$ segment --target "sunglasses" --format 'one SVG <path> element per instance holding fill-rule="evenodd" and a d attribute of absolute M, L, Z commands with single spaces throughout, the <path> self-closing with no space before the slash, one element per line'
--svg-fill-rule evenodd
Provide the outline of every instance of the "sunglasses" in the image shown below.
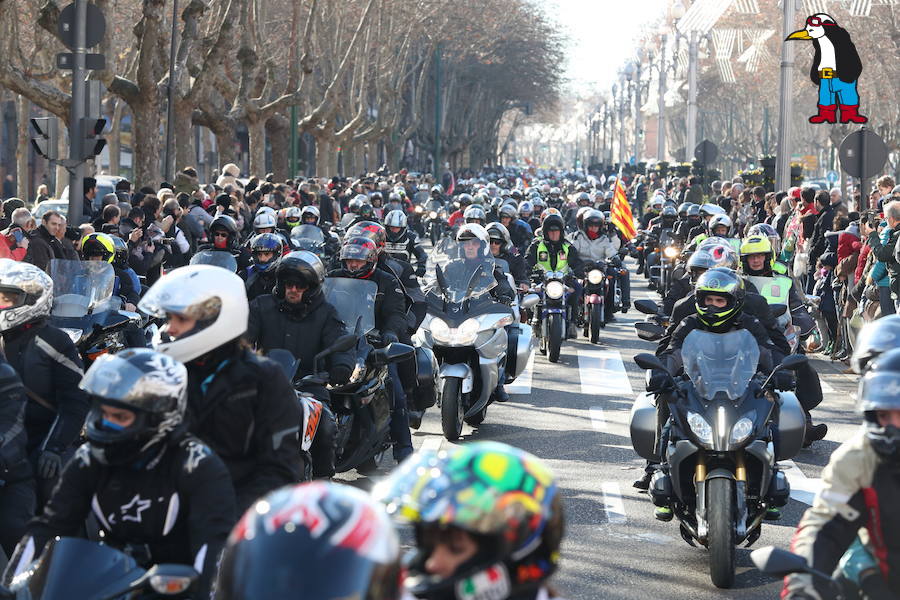
<path fill-rule="evenodd" d="M 809 16 L 806 21 L 807 25 L 814 26 L 814 27 L 830 25 L 835 25 L 835 23 L 829 21 L 825 21 L 819 17 L 813 16 Z"/>
<path fill-rule="evenodd" d="M 212 235 L 217 238 L 220 237 L 228 238 L 228 233 L 224 232 L 216 232 Z"/>
<path fill-rule="evenodd" d="M 285 289 L 289 289 L 294 288 L 300 290 L 304 290 L 309 289 L 307 285 L 302 283 L 293 281 L 289 281 L 284 283 Z"/>

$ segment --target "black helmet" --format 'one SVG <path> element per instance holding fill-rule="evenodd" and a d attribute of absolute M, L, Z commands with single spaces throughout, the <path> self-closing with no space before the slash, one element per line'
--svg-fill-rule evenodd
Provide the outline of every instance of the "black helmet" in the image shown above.
<path fill-rule="evenodd" d="M 856 373 L 862 374 L 866 371 L 868 363 L 886 351 L 896 348 L 900 348 L 900 315 L 895 314 L 886 316 L 866 324 L 862 329 L 857 337 L 851 360 L 851 365 Z"/>
<path fill-rule="evenodd" d="M 157 451 L 154 446 L 162 442 L 182 424 L 186 405 L 188 376 L 184 365 L 167 355 L 145 348 L 128 348 L 116 354 L 105 354 L 98 357 L 85 374 L 78 386 L 91 397 L 93 405 L 86 419 L 86 434 L 91 455 L 102 464 L 117 465 L 131 464 Z M 103 405 L 132 411 L 136 417 L 130 425 L 123 427 L 104 418 Z"/>
<path fill-rule="evenodd" d="M 717 267 L 706 271 L 698 278 L 695 289 L 695 296 L 696 308 L 699 321 L 707 330 L 717 333 L 723 333 L 729 330 L 742 313 L 745 293 L 743 280 L 731 269 Z M 725 307 L 706 306 L 706 297 L 711 295 L 720 296 L 726 298 L 727 302 Z"/>
<path fill-rule="evenodd" d="M 670 204 L 665 205 L 660 214 L 663 219 L 667 219 L 674 220 L 678 215 L 676 208 Z"/>
<path fill-rule="evenodd" d="M 565 229 L 564 220 L 559 216 L 551 213 L 543 222 L 541 228 L 542 228 L 543 236 L 546 239 L 547 232 L 553 230 L 557 230 L 561 232 L 561 242 Z"/>
<path fill-rule="evenodd" d="M 213 219 L 209 227 L 210 232 L 213 238 L 214 246 L 221 249 L 231 249 L 237 245 L 239 230 L 236 222 L 232 217 L 222 214 Z M 224 246 L 220 244 L 215 243 L 215 234 L 218 230 L 227 233 L 227 240 Z"/>
<path fill-rule="evenodd" d="M 878 418 L 878 411 L 900 411 L 900 349 L 895 348 L 885 352 L 869 363 L 867 373 L 860 379 L 858 391 L 857 409 L 863 413 L 866 436 L 877 454 L 884 459 L 900 464 L 900 428 L 894 425 L 882 425 Z"/>
<path fill-rule="evenodd" d="M 365 493 L 353 487 L 329 482 L 312 482 L 282 488 L 268 494 L 247 511 L 230 534 L 219 569 L 216 596 L 218 600 L 281 600 L 287 598 L 356 598 L 370 600 L 399 600 L 402 596 L 402 568 L 399 542 L 393 526 L 383 509 Z"/>
<path fill-rule="evenodd" d="M 324 281 L 325 271 L 322 261 L 314 254 L 308 251 L 302 250 L 290 252 L 282 258 L 276 269 L 276 283 L 274 295 L 280 299 L 284 298 L 285 282 L 297 282 L 305 287 L 304 300 L 311 298 L 319 292 Z"/>
<path fill-rule="evenodd" d="M 358 278 L 367 278 L 372 274 L 376 267 L 379 253 L 375 243 L 370 237 L 361 236 L 348 237 L 344 242 L 341 249 L 339 257 L 344 268 L 351 277 Z M 362 260 L 366 263 L 362 268 L 358 269 L 352 270 L 347 267 L 346 260 Z"/>
<path fill-rule="evenodd" d="M 124 269 L 129 268 L 129 264 L 128 260 L 129 256 L 129 251 L 127 243 L 125 240 L 117 236 L 111 236 L 115 250 L 115 255 L 113 259 L 113 266 L 120 269 Z"/>

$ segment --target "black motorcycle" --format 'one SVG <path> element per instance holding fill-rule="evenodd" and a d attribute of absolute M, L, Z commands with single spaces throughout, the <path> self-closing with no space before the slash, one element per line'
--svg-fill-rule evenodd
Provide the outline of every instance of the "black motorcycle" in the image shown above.
<path fill-rule="evenodd" d="M 115 600 L 127 598 L 151 598 L 182 595 L 198 577 L 198 573 L 190 566 L 179 564 L 159 564 L 146 569 L 140 567 L 132 557 L 108 545 L 77 538 L 54 538 L 48 542 L 41 556 L 28 569 L 14 578 L 6 575 L 5 580 L 13 580 L 6 588 L 0 589 L 0 599 L 59 600 Z"/>
<path fill-rule="evenodd" d="M 54 284 L 54 295 L 49 322 L 64 331 L 74 343 L 87 367 L 102 354 L 118 352 L 126 347 L 125 329 L 131 326 L 139 326 L 142 321 L 140 314 L 122 310 L 122 300 L 114 294 L 116 276 L 112 266 L 106 262 L 51 259 L 50 274 Z"/>
<path fill-rule="evenodd" d="M 443 237 L 449 228 L 448 217 L 447 210 L 443 203 L 437 200 L 431 199 L 424 203 L 423 214 L 424 229 L 433 246 Z"/>
<path fill-rule="evenodd" d="M 651 370 L 647 390 L 658 395 L 656 403 L 667 402 L 672 414 L 667 425 L 658 437 L 656 407 L 650 394 L 643 394 L 636 399 L 631 416 L 631 441 L 636 452 L 645 459 L 663 464 L 651 480 L 649 493 L 656 506 L 669 507 L 680 522 L 680 532 L 686 543 L 708 547 L 711 580 L 719 588 L 729 588 L 734 582 L 735 546 L 746 541 L 747 547 L 758 539 L 768 508 L 786 505 L 790 489 L 785 475 L 775 467 L 776 460 L 789 460 L 801 450 L 805 431 L 805 415 L 793 392 L 777 392 L 770 383 L 777 370 L 798 368 L 808 362 L 806 356 L 790 355 L 765 379 L 756 373 L 760 352 L 754 337 L 744 329 L 722 334 L 694 330 L 686 337 L 681 350 L 685 375 L 677 379 L 669 375 L 661 361 L 652 354 L 638 354 L 634 360 L 640 367 Z"/>

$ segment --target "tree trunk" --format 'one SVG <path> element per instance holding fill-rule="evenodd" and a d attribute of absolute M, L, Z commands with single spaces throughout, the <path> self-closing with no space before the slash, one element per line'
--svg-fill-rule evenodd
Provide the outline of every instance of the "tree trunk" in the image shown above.
<path fill-rule="evenodd" d="M 330 177 L 337 174 L 336 159 L 336 155 L 332 141 L 323 137 L 316 137 L 316 171 L 315 175 L 319 177 Z"/>
<path fill-rule="evenodd" d="M 134 178 L 134 188 L 139 189 L 144 186 L 157 187 L 160 183 L 161 144 L 160 137 L 161 118 L 159 108 L 159 104 L 151 93 L 144 97 L 149 99 L 142 103 L 131 105 L 133 116 L 132 134 Z"/>
<path fill-rule="evenodd" d="M 125 103 L 120 100 L 115 102 L 115 106 L 110 117 L 111 126 L 109 135 L 107 137 L 108 141 L 109 161 L 109 172 L 113 175 L 119 175 L 121 170 L 121 121 Z"/>
<path fill-rule="evenodd" d="M 51 195 L 55 198 L 61 197 L 63 191 L 69 182 L 69 176 L 68 172 L 64 167 L 57 165 L 55 169 L 55 189 Z M 67 157 L 69 149 L 67 130 L 61 123 L 59 132 L 57 150 L 58 156 Z"/>
<path fill-rule="evenodd" d="M 266 122 L 266 130 L 271 145 L 272 167 L 272 171 L 276 181 L 283 181 L 289 177 L 290 140 L 288 121 L 277 115 Z"/>
<path fill-rule="evenodd" d="M 189 166 L 194 166 L 196 169 L 196 151 L 194 143 L 194 132 L 192 124 L 193 107 L 188 103 L 176 98 L 174 109 L 175 119 L 174 143 L 175 147 L 175 161 L 173 174 Z"/>
<path fill-rule="evenodd" d="M 16 163 L 17 197 L 27 202 L 31 199 L 28 160 L 30 148 L 29 125 L 31 102 L 23 96 L 16 96 L 17 139 L 16 152 Z"/>
<path fill-rule="evenodd" d="M 212 129 L 216 139 L 216 145 L 218 157 L 218 165 L 216 168 L 220 169 L 225 165 L 231 163 L 237 164 L 239 159 L 235 143 L 236 138 L 234 129 L 229 123 L 219 122 Z"/>
<path fill-rule="evenodd" d="M 247 115 L 246 124 L 248 130 L 249 144 L 249 161 L 250 159 L 249 173 L 260 177 L 264 176 L 266 172 L 265 157 L 265 146 L 266 140 L 265 121 L 254 115 Z"/>

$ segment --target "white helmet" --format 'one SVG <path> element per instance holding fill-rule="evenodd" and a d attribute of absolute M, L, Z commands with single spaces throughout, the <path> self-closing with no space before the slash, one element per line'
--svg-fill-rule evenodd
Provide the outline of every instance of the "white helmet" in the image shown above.
<path fill-rule="evenodd" d="M 271 228 L 273 229 L 277 227 L 277 219 L 274 211 L 268 212 L 259 212 L 254 219 L 253 224 L 254 229 L 257 230 L 267 228 Z"/>
<path fill-rule="evenodd" d="M 313 215 L 315 218 L 315 224 L 318 224 L 320 220 L 320 212 L 318 208 L 314 206 L 305 206 L 301 211 L 301 224 L 306 223 L 306 219 L 307 215 Z"/>
<path fill-rule="evenodd" d="M 277 211 L 273 208 L 269 206 L 262 206 L 257 209 L 256 215 L 264 214 L 265 213 L 269 213 L 277 217 Z"/>
<path fill-rule="evenodd" d="M 731 219 L 727 215 L 721 214 L 716 214 L 709 222 L 709 230 L 710 234 L 714 235 L 717 227 L 721 226 L 725 226 L 727 229 L 726 236 L 730 232 L 733 224 Z"/>
<path fill-rule="evenodd" d="M 4 258 L 0 260 L 0 293 L 7 297 L 10 306 L 0 309 L 0 331 L 6 331 L 49 314 L 52 306 L 53 298 L 53 282 L 46 272 L 32 264 Z"/>
<path fill-rule="evenodd" d="M 401 210 L 392 210 L 384 217 L 384 227 L 397 227 L 406 228 L 408 223 L 407 215 Z"/>
<path fill-rule="evenodd" d="M 153 341 L 154 349 L 185 363 L 203 355 L 242 335 L 248 328 L 249 308 L 243 280 L 239 276 L 224 269 L 210 265 L 188 265 L 174 270 L 161 277 L 148 291 L 138 305 L 141 310 L 158 318 L 165 318 L 169 312 L 197 319 L 197 326 L 189 333 L 173 340 L 168 335 L 168 326 L 162 327 Z"/>

